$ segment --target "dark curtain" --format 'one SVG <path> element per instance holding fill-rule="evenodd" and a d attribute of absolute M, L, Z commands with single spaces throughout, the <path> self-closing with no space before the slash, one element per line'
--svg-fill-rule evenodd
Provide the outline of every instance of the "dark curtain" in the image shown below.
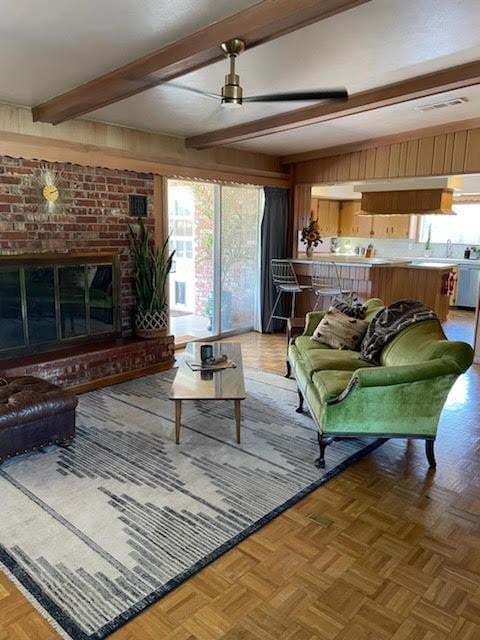
<path fill-rule="evenodd" d="M 288 218 L 289 198 L 287 189 L 268 187 L 264 187 L 265 201 L 264 212 L 261 229 L 261 310 L 262 332 L 265 332 L 277 293 L 273 285 L 271 276 L 270 263 L 271 259 L 279 259 L 288 257 Z M 279 320 L 273 320 L 268 331 L 285 329 L 285 321 Z M 281 297 L 281 304 L 277 308 L 276 315 L 285 315 L 285 296 Z"/>

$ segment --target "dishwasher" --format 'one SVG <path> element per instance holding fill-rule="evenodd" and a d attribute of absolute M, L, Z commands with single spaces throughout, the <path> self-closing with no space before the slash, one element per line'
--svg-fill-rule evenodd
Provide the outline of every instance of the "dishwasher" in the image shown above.
<path fill-rule="evenodd" d="M 478 266 L 468 265 L 460 265 L 458 271 L 458 278 L 456 298 L 456 306 L 472 308 L 476 308 L 479 300 L 480 276 L 480 263 Z"/>

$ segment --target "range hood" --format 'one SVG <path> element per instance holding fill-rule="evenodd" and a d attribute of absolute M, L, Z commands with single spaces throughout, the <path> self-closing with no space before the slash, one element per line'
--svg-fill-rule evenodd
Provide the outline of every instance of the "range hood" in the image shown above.
<path fill-rule="evenodd" d="M 441 189 L 417 189 L 390 191 L 376 191 L 362 192 L 361 203 L 361 209 L 357 215 L 371 216 L 384 215 L 456 215 L 452 209 L 453 195 L 453 189 Z"/>
<path fill-rule="evenodd" d="M 460 187 L 459 180 L 455 177 L 436 177 L 434 178 L 393 179 L 378 182 L 368 182 L 354 186 L 354 191 L 361 194 L 361 209 L 357 215 L 375 216 L 382 215 L 455 215 L 452 206 L 454 190 Z"/>

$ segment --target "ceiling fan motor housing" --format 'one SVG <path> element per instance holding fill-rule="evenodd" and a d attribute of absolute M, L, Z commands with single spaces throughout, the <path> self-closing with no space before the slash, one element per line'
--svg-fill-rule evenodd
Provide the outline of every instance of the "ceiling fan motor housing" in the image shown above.
<path fill-rule="evenodd" d="M 230 62 L 230 69 L 229 73 L 225 75 L 225 84 L 222 88 L 222 105 L 239 106 L 242 104 L 243 90 L 239 83 L 239 76 L 235 71 L 235 58 L 245 49 L 245 42 L 239 39 L 234 39 L 221 44 L 222 50 L 228 58 Z"/>
<path fill-rule="evenodd" d="M 234 73 L 230 73 L 225 76 L 225 84 L 222 88 L 222 104 L 238 105 L 242 104 L 243 91 L 241 86 L 239 84 L 239 75 Z"/>

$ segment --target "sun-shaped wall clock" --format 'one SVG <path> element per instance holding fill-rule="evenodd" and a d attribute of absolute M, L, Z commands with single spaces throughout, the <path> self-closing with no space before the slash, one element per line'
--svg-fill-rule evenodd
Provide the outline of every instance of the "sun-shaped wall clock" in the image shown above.
<path fill-rule="evenodd" d="M 44 165 L 34 174 L 34 183 L 36 192 L 39 199 L 39 203 L 47 213 L 59 213 L 65 208 L 65 193 L 66 181 L 61 171 L 54 167 L 48 165 Z"/>

